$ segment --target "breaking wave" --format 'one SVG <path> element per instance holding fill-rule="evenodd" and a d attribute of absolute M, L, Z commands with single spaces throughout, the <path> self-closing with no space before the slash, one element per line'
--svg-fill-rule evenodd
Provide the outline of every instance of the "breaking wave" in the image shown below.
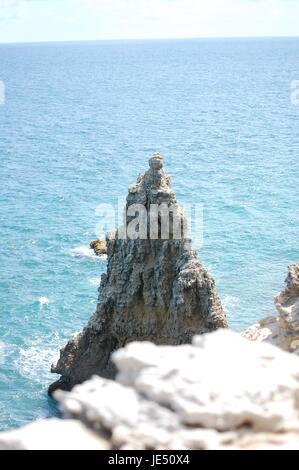
<path fill-rule="evenodd" d="M 93 248 L 92 250 L 89 246 L 83 245 L 79 245 L 71 250 L 70 254 L 74 257 L 80 257 L 92 259 L 96 260 L 100 260 L 102 261 L 107 259 L 107 256 L 105 255 L 101 255 L 99 256 L 95 254 Z"/>

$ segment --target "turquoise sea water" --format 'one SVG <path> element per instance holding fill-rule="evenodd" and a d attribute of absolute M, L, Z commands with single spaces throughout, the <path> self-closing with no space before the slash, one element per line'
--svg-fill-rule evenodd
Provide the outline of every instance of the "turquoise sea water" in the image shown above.
<path fill-rule="evenodd" d="M 291 80 L 299 79 L 298 60 L 298 39 L 247 40 L 205 40 L 118 42 L 29 45 L 0 45 L 0 79 L 6 84 L 6 103 L 0 106 L 0 381 L 0 429 L 13 428 L 35 419 L 56 414 L 55 407 L 46 394 L 47 385 L 56 378 L 49 373 L 51 363 L 66 340 L 84 326 L 95 309 L 100 274 L 105 271 L 105 259 L 94 258 L 87 245 L 95 236 L 97 205 L 124 194 L 139 172 L 147 169 L 147 160 L 154 151 L 162 152 L 180 203 L 199 202 L 204 203 L 204 243 L 199 255 L 213 275 L 232 327 L 241 330 L 259 318 L 274 313 L 272 296 L 282 287 L 288 264 L 299 261 L 298 227 L 299 165 L 299 106 L 290 104 Z"/>

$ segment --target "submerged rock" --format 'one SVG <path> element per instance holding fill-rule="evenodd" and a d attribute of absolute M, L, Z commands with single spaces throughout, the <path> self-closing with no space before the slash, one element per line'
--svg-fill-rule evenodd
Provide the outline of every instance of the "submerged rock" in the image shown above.
<path fill-rule="evenodd" d="M 286 279 L 286 289 L 274 297 L 276 309 L 278 313 L 278 317 L 268 317 L 253 325 L 243 332 L 241 335 L 253 341 L 266 341 L 288 351 L 299 355 L 299 264 L 294 264 L 289 266 L 288 275 Z"/>
<path fill-rule="evenodd" d="M 181 228 L 187 226 L 184 214 L 177 202 L 175 194 L 170 185 L 170 178 L 164 174 L 162 157 L 156 153 L 150 160 L 150 167 L 146 173 L 139 176 L 136 183 L 129 188 L 124 223 L 117 231 L 107 235 L 107 273 L 102 275 L 100 289 L 100 301 L 96 311 L 83 331 L 76 337 L 70 340 L 61 353 L 57 364 L 52 367 L 52 372 L 61 375 L 61 379 L 50 388 L 50 392 L 57 388 L 69 389 L 96 374 L 113 379 L 116 369 L 110 358 L 112 352 L 134 340 L 147 340 L 159 344 L 177 345 L 190 342 L 194 335 L 208 332 L 227 326 L 226 318 L 216 291 L 214 281 L 197 257 L 191 246 L 191 240 L 186 237 L 177 237 L 178 221 Z M 139 223 L 139 237 L 131 238 L 124 236 L 134 223 L 134 204 L 138 205 L 138 212 L 146 211 L 145 223 L 149 221 L 150 209 L 155 205 L 162 205 L 177 215 L 169 221 L 169 237 L 163 238 L 162 218 L 158 215 L 156 228 L 150 223 L 143 226 Z M 145 230 L 141 238 L 141 230 Z"/>
<path fill-rule="evenodd" d="M 94 250 L 95 254 L 98 255 L 106 254 L 107 252 L 106 241 L 104 240 L 95 240 L 90 243 L 90 248 Z"/>

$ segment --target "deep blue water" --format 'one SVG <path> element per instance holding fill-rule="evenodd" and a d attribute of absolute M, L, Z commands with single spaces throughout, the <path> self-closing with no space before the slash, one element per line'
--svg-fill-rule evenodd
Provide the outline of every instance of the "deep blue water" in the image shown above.
<path fill-rule="evenodd" d="M 288 264 L 299 260 L 298 226 L 299 166 L 299 107 L 290 103 L 290 82 L 299 78 L 297 39 L 253 39 L 249 40 L 204 40 L 117 42 L 29 45 L 0 45 L 0 79 L 6 84 L 6 103 L 0 106 L 0 300 L 0 429 L 14 428 L 36 418 L 56 414 L 55 408 L 46 395 L 46 387 L 55 377 L 49 373 L 50 365 L 67 338 L 84 326 L 95 309 L 99 278 L 105 267 L 105 259 L 95 258 L 87 248 L 89 241 L 95 237 L 96 205 L 126 193 L 127 188 L 147 166 L 147 160 L 154 151 L 160 151 L 165 158 L 165 165 L 181 203 L 200 202 L 204 203 L 204 244 L 198 253 L 213 275 L 232 327 L 241 330 L 259 318 L 274 313 L 273 295 L 282 288 Z M 47 297 L 48 303 L 42 304 L 41 297 Z"/>

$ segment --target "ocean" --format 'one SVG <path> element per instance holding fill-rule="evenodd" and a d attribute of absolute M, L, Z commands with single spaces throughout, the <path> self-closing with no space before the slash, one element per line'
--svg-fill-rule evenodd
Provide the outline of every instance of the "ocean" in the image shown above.
<path fill-rule="evenodd" d="M 47 386 L 56 378 L 49 373 L 51 364 L 68 338 L 83 328 L 96 307 L 100 277 L 107 267 L 105 257 L 95 257 L 87 245 L 95 236 L 97 221 L 96 206 L 126 195 L 127 188 L 148 165 L 148 159 L 155 150 L 164 155 L 166 172 L 172 176 L 172 182 L 180 203 L 201 202 L 204 208 L 203 244 L 198 255 L 213 275 L 232 329 L 240 331 L 261 318 L 275 313 L 272 296 L 282 288 L 288 264 L 299 261 L 298 225 L 299 173 L 299 107 L 291 102 L 291 82 L 299 79 L 298 61 L 299 57 L 298 39 L 274 39 L 239 39 L 139 41 L 0 45 L 0 80 L 5 84 L 5 101 L 0 106 L 0 372 L 0 430 L 11 429 L 36 419 L 57 415 L 55 404 L 47 396 Z"/>

